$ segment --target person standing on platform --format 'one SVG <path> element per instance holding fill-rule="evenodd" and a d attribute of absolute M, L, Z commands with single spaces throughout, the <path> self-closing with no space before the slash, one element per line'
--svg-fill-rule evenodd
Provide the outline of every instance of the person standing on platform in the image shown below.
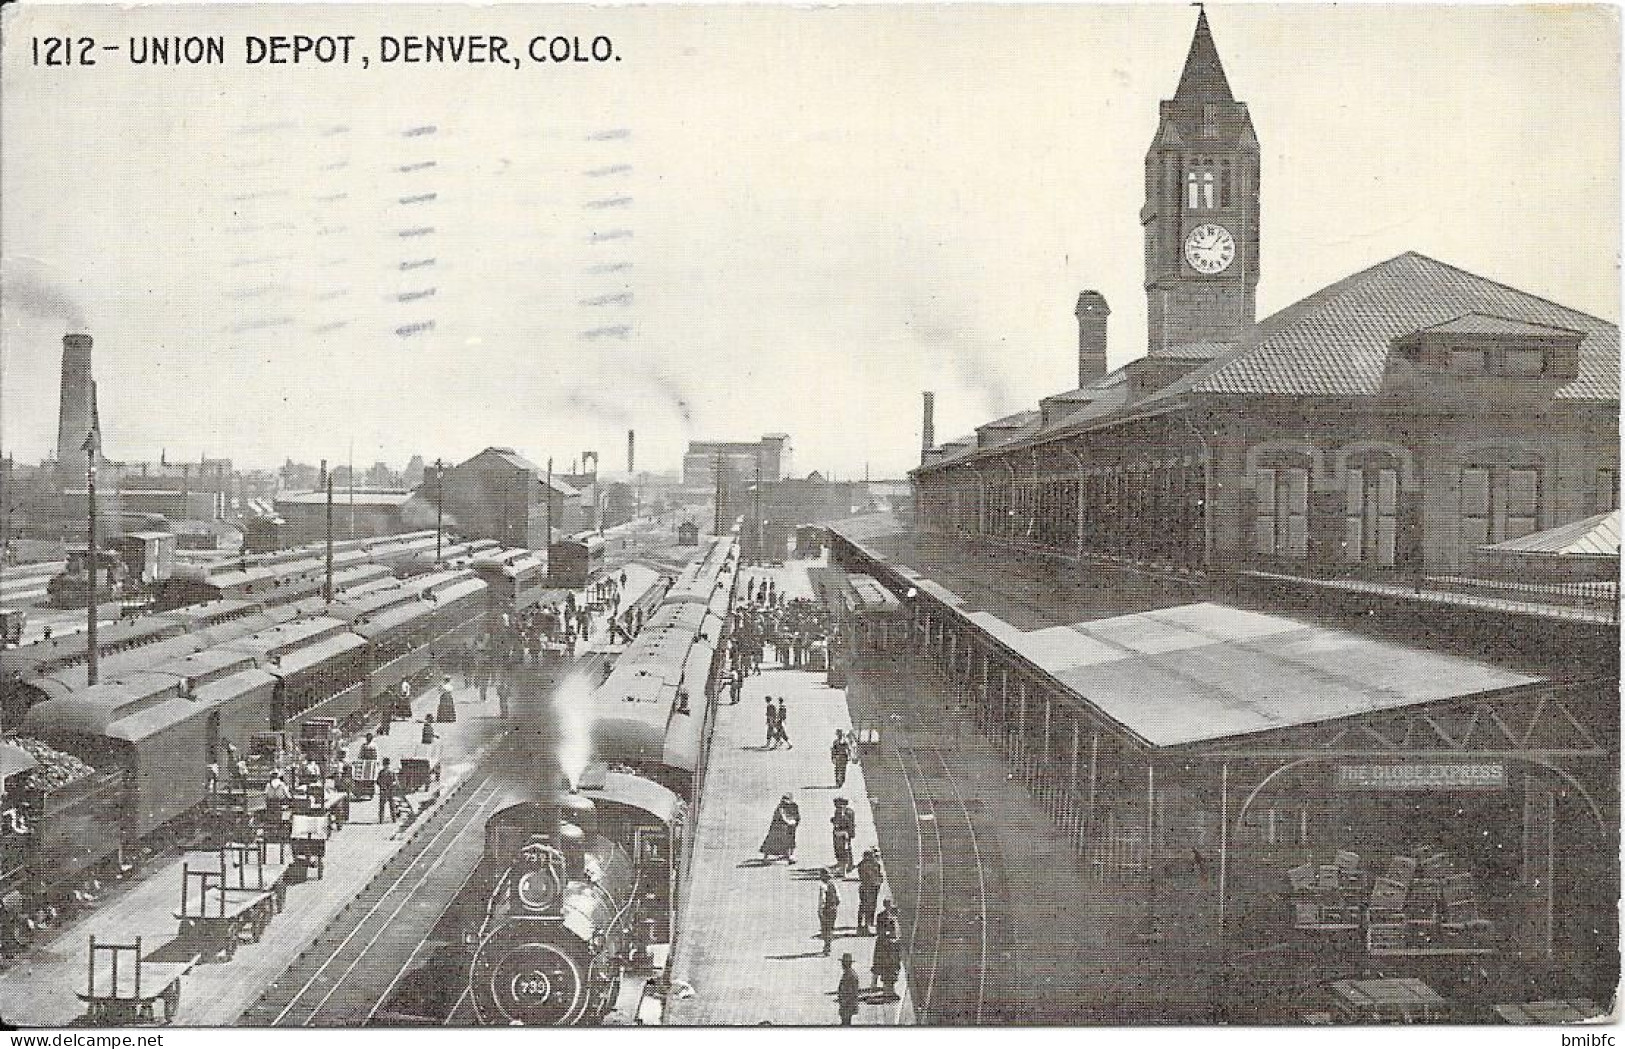
<path fill-rule="evenodd" d="M 859 979 L 853 967 L 854 961 L 853 955 L 849 952 L 843 954 L 841 959 L 842 971 L 836 992 L 840 1025 L 850 1026 L 858 1011 L 860 1000 L 860 984 Z"/>
<path fill-rule="evenodd" d="M 857 922 L 858 932 L 862 935 L 873 935 L 876 919 L 876 907 L 884 880 L 884 876 L 877 848 L 871 847 L 865 850 L 863 857 L 857 864 L 859 887 L 859 901 Z"/>
<path fill-rule="evenodd" d="M 452 686 L 452 679 L 450 675 L 445 675 L 439 693 L 436 715 L 437 722 L 441 724 L 455 723 L 457 716 Z"/>
<path fill-rule="evenodd" d="M 848 799 L 837 797 L 834 801 L 834 812 L 831 818 L 833 844 L 836 861 L 836 876 L 844 879 L 853 866 L 852 847 L 856 827 L 855 814 L 851 808 Z"/>
<path fill-rule="evenodd" d="M 774 812 L 768 833 L 763 842 L 760 849 L 764 862 L 777 858 L 783 858 L 794 866 L 797 831 L 800 820 L 799 808 L 791 794 L 785 793 Z"/>
<path fill-rule="evenodd" d="M 794 745 L 788 734 L 787 721 L 787 710 L 784 696 L 779 696 L 777 716 L 778 724 L 778 738 L 788 749 L 793 749 Z"/>
<path fill-rule="evenodd" d="M 730 675 L 729 686 L 731 705 L 738 705 L 741 699 L 744 680 L 743 674 L 737 664 Z"/>
<path fill-rule="evenodd" d="M 834 769 L 836 789 L 844 786 L 846 772 L 851 756 L 851 748 L 843 730 L 837 729 L 835 733 L 835 738 L 831 748 L 831 758 Z"/>
<path fill-rule="evenodd" d="M 404 719 L 410 719 L 411 715 L 412 687 L 409 679 L 403 678 L 399 686 L 399 694 L 395 709 L 395 716 Z"/>
<path fill-rule="evenodd" d="M 426 714 L 423 723 L 421 738 L 421 743 L 426 746 L 434 743 L 436 739 L 435 726 L 435 714 L 431 712 Z"/>
<path fill-rule="evenodd" d="M 391 821 L 398 819 L 398 806 L 396 796 L 397 777 L 390 765 L 390 758 L 386 757 L 382 762 L 382 766 L 376 775 L 376 788 L 378 804 L 377 823 L 383 823 L 386 807 Z"/>
<path fill-rule="evenodd" d="M 374 734 L 370 732 L 366 734 L 358 752 L 358 760 L 362 761 L 375 760 L 378 758 L 378 751 L 374 741 Z"/>
<path fill-rule="evenodd" d="M 823 941 L 823 953 L 826 957 L 830 954 L 841 900 L 838 888 L 830 871 L 826 869 L 820 872 L 821 882 L 819 889 L 818 913 L 820 928 L 820 935 Z"/>
<path fill-rule="evenodd" d="M 376 734 L 381 737 L 389 735 L 394 717 L 394 711 L 392 703 L 386 694 L 380 721 Z"/>
<path fill-rule="evenodd" d="M 875 931 L 875 942 L 872 959 L 872 971 L 876 986 L 883 986 L 887 995 L 894 996 L 896 983 L 900 973 L 902 951 L 900 939 L 900 923 L 892 901 L 888 899 L 877 919 Z"/>
<path fill-rule="evenodd" d="M 779 731 L 778 713 L 771 696 L 766 696 L 766 749 L 776 749 L 778 741 Z"/>

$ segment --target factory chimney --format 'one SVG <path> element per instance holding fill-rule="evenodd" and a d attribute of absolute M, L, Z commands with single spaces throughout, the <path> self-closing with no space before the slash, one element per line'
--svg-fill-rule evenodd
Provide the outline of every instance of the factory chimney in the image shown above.
<path fill-rule="evenodd" d="M 61 362 L 57 459 L 64 476 L 77 481 L 85 472 L 87 459 L 83 446 L 86 434 L 94 428 L 94 391 L 91 377 L 92 339 L 88 334 L 69 334 L 64 336 Z"/>
<path fill-rule="evenodd" d="M 1080 388 L 1089 386 L 1104 377 L 1107 371 L 1106 356 L 1108 319 L 1111 311 L 1104 297 L 1096 290 L 1085 290 L 1079 296 L 1075 310 L 1078 326 L 1078 384 Z"/>
<path fill-rule="evenodd" d="M 935 447 L 934 436 L 934 393 L 930 391 L 923 391 L 922 451 L 922 462 L 926 453 Z"/>
<path fill-rule="evenodd" d="M 627 435 L 627 472 L 629 480 L 634 475 L 635 465 L 635 432 L 629 428 Z"/>

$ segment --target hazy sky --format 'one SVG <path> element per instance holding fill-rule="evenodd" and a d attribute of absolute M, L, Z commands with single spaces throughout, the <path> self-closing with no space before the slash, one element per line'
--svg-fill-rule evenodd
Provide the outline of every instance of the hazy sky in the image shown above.
<path fill-rule="evenodd" d="M 1075 295 L 1093 286 L 1111 303 L 1111 365 L 1143 354 L 1142 163 L 1162 99 L 1174 92 L 1196 12 L 1184 3 L 1135 7 L 654 8 L 436 7 L 6 8 L 0 232 L 6 287 L 0 306 L 0 445 L 29 462 L 53 451 L 61 334 L 91 331 L 107 454 L 120 459 L 229 455 L 245 466 L 318 459 L 459 458 L 496 443 L 563 465 L 587 448 L 623 469 L 626 428 L 637 428 L 640 468 L 676 467 L 685 440 L 792 433 L 797 469 L 896 475 L 918 461 L 919 390 L 935 389 L 941 440 L 1075 384 Z M 1232 89 L 1249 105 L 1263 152 L 1261 316 L 1367 264 L 1413 249 L 1612 320 L 1619 315 L 1619 68 L 1617 14 L 1609 8 L 1208 7 Z M 517 51 L 535 34 L 612 36 L 619 63 L 379 66 L 379 35 L 501 33 Z M 225 34 L 227 65 L 160 69 L 103 53 L 93 69 L 32 66 L 31 37 L 65 33 L 127 48 L 131 35 Z M 352 66 L 246 66 L 244 34 L 349 33 L 357 36 Z"/>

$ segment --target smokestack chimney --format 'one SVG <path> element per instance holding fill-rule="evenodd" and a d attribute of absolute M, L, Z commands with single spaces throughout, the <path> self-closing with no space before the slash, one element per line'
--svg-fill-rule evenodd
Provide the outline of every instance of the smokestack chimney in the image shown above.
<path fill-rule="evenodd" d="M 1079 296 L 1075 310 L 1078 326 L 1078 384 L 1080 388 L 1088 386 L 1104 377 L 1107 372 L 1106 356 L 1108 319 L 1111 311 L 1105 299 L 1098 291 L 1085 290 Z"/>
<path fill-rule="evenodd" d="M 934 393 L 930 391 L 923 391 L 922 454 L 922 462 L 926 452 L 935 447 L 934 434 Z"/>
<path fill-rule="evenodd" d="M 92 339 L 88 334 L 69 334 L 64 336 L 61 362 L 57 459 L 66 476 L 77 479 L 85 473 L 87 459 L 83 447 L 85 436 L 94 426 L 94 395 L 91 377 Z"/>
<path fill-rule="evenodd" d="M 629 479 L 634 475 L 635 465 L 635 432 L 629 428 L 627 435 L 627 472 Z"/>

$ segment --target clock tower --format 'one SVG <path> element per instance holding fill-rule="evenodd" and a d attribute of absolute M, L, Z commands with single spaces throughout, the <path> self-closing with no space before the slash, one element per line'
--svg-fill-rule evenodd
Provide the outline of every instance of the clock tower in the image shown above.
<path fill-rule="evenodd" d="M 1145 239 L 1145 285 L 1148 303 L 1148 353 L 1153 356 L 1184 357 L 1183 344 L 1236 342 L 1256 320 L 1259 230 L 1259 145 L 1245 104 L 1234 100 L 1203 10 L 1173 99 L 1161 102 L 1159 126 L 1145 160 L 1145 203 L 1141 216 Z"/>

